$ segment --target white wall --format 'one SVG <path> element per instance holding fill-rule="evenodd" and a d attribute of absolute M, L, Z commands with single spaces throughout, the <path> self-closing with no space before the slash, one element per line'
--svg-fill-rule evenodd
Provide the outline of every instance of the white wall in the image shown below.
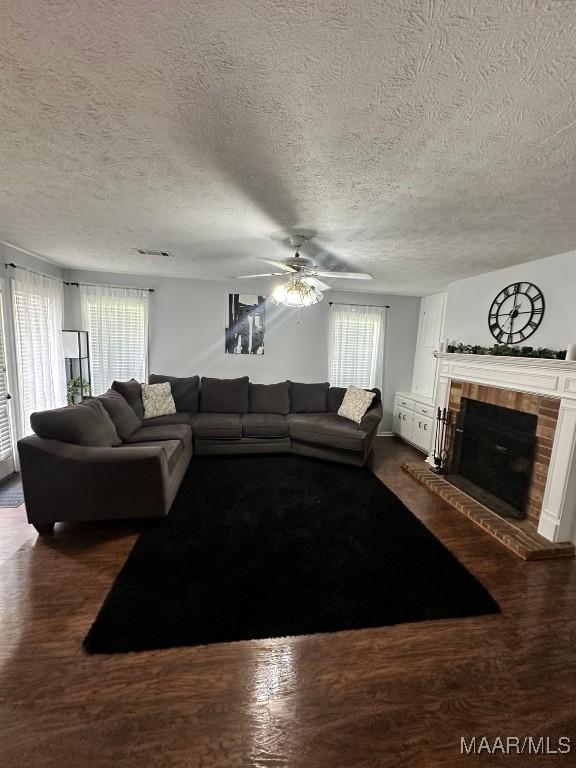
<path fill-rule="evenodd" d="M 498 293 L 509 284 L 520 281 L 532 282 L 542 290 L 546 303 L 544 317 L 538 330 L 526 341 L 525 345 L 563 350 L 570 343 L 576 343 L 576 251 L 534 261 L 454 282 L 449 287 L 445 331 L 445 335 L 449 340 L 469 344 L 492 345 L 495 341 L 488 328 L 488 313 L 492 302 Z"/>
<path fill-rule="evenodd" d="M 248 375 L 253 382 L 270 383 L 288 379 L 307 382 L 326 381 L 328 367 L 327 344 L 329 313 L 329 301 L 389 305 L 384 384 L 385 417 L 381 428 L 385 431 L 391 430 L 394 391 L 410 387 L 418 322 L 419 298 L 387 296 L 333 291 L 318 305 L 299 311 L 292 309 L 268 306 L 266 319 L 265 354 L 260 356 L 226 355 L 224 351 L 224 335 L 227 294 L 233 292 L 268 295 L 272 285 L 262 280 L 252 284 L 235 281 L 202 281 L 186 279 L 158 278 L 70 270 L 67 278 L 72 281 L 155 288 L 151 298 L 150 323 L 150 372 L 187 376 L 195 374 L 227 378 Z M 80 327 L 79 288 L 66 288 L 66 324 L 68 328 Z"/>
<path fill-rule="evenodd" d="M 20 266 L 57 277 L 63 278 L 64 274 L 64 270 L 56 265 L 39 257 L 34 256 L 30 253 L 24 250 L 19 249 L 0 241 L 0 267 L 2 270 L 2 276 L 8 278 L 15 273 L 11 268 L 7 269 L 3 266 L 7 263 L 13 263 Z"/>

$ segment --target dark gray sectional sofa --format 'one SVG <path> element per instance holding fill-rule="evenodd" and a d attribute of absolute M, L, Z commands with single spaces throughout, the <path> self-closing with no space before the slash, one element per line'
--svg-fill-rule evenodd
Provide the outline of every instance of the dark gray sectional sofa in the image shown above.
<path fill-rule="evenodd" d="M 22 478 L 28 520 L 42 533 L 50 531 L 56 521 L 70 521 L 157 517 L 168 513 L 192 456 L 247 453 L 293 453 L 361 466 L 367 462 L 382 415 L 380 390 L 359 425 L 337 414 L 346 389 L 330 387 L 327 383 L 307 384 L 288 381 L 270 385 L 251 384 L 247 377 L 236 379 L 213 379 L 194 377 L 184 378 L 150 375 L 149 383 L 170 382 L 177 413 L 145 420 L 140 384 L 134 380 L 114 383 L 108 393 L 78 405 L 32 414 L 31 424 L 35 434 L 18 442 Z"/>

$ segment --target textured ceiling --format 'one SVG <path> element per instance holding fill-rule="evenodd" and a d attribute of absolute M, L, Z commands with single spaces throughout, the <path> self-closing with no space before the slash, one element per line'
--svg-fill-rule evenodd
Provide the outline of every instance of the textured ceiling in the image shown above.
<path fill-rule="evenodd" d="M 372 272 L 377 279 L 368 285 L 341 282 L 339 287 L 419 294 L 443 288 L 450 280 L 576 248 L 576 2 L 493 0 L 316 0 L 0 0 L 0 237 L 69 267 L 214 279 L 263 268 L 257 258 L 288 255 L 276 238 L 290 228 L 316 229 L 317 260 Z M 135 247 L 170 249 L 176 258 L 138 256 Z"/>

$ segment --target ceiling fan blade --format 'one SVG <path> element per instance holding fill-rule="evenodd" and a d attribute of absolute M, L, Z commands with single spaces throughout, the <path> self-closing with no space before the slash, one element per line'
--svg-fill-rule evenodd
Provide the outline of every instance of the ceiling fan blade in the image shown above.
<path fill-rule="evenodd" d="M 366 280 L 370 280 L 374 278 L 370 273 L 365 273 L 346 271 L 349 267 L 341 256 L 328 248 L 324 247 L 317 241 L 315 242 L 306 242 L 307 253 L 314 257 L 318 257 L 320 264 L 317 268 L 314 268 L 313 273 L 321 277 Z"/>
<path fill-rule="evenodd" d="M 332 290 L 331 286 L 318 279 L 314 276 L 307 276 L 300 281 L 302 282 L 311 285 L 322 291 Z"/>
<path fill-rule="evenodd" d="M 268 259 L 262 259 L 267 263 L 279 269 L 283 270 L 283 272 L 291 273 L 295 273 L 297 270 L 282 262 Z"/>
<path fill-rule="evenodd" d="M 343 272 L 339 271 L 324 271 L 315 271 L 315 275 L 320 277 L 337 278 L 353 279 L 362 280 L 369 280 L 374 279 L 372 275 L 368 273 Z"/>
<path fill-rule="evenodd" d="M 274 273 L 266 273 L 246 275 L 233 275 L 228 278 L 231 279 L 241 279 L 260 278 L 276 276 L 281 276 L 286 273 L 280 272 L 276 272 Z"/>
<path fill-rule="evenodd" d="M 344 262 L 343 258 L 331 250 L 321 245 L 317 242 L 306 242 L 305 250 L 306 254 L 313 258 L 318 259 L 323 266 L 318 268 L 328 271 L 333 268 L 341 268 L 345 262 Z"/>

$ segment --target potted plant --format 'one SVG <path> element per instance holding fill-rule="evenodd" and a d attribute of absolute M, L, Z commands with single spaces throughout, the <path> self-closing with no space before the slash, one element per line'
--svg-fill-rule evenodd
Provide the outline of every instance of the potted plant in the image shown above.
<path fill-rule="evenodd" d="M 72 405 L 84 399 L 85 397 L 90 396 L 90 388 L 88 383 L 79 376 L 70 379 L 67 383 L 67 401 L 68 405 Z"/>

